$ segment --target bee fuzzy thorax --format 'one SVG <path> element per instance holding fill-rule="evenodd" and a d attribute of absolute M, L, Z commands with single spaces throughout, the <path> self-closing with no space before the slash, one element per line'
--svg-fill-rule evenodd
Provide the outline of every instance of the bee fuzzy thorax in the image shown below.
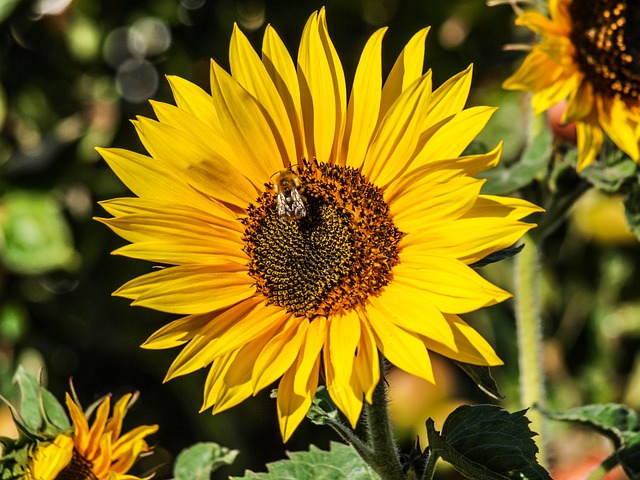
<path fill-rule="evenodd" d="M 305 217 L 307 213 L 303 198 L 298 190 L 302 185 L 301 178 L 289 169 L 285 169 L 275 174 L 274 183 L 274 190 L 277 196 L 277 212 L 279 219 L 283 222 L 299 219 Z"/>

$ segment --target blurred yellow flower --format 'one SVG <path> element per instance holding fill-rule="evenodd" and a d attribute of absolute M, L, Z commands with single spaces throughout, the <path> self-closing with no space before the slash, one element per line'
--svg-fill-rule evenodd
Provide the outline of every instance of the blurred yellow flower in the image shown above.
<path fill-rule="evenodd" d="M 639 39 L 640 17 L 637 2 L 626 0 L 549 0 L 550 18 L 538 12 L 528 11 L 518 17 L 515 24 L 525 26 L 542 36 L 541 41 L 535 45 L 515 74 L 503 83 L 504 88 L 533 91 L 532 103 L 536 114 L 544 111 L 563 100 L 568 99 L 563 122 L 576 121 L 578 150 L 578 170 L 583 169 L 595 160 L 602 147 L 604 132 L 622 150 L 636 162 L 640 161 L 640 45 Z"/>
<path fill-rule="evenodd" d="M 67 393 L 66 402 L 73 424 L 71 431 L 60 434 L 53 440 L 39 443 L 30 456 L 30 461 L 26 471 L 26 480 L 58 480 L 67 479 L 90 480 L 140 480 L 137 476 L 127 474 L 142 453 L 150 450 L 144 438 L 156 432 L 158 428 L 156 425 L 137 427 L 122 435 L 122 423 L 127 410 L 136 398 L 130 394 L 124 395 L 115 405 L 110 419 L 110 397 L 106 397 L 97 407 L 94 423 L 89 427 L 88 417 Z"/>
<path fill-rule="evenodd" d="M 495 111 L 488 107 L 464 108 L 471 81 L 471 66 L 432 91 L 431 71 L 423 74 L 425 28 L 410 40 L 382 85 L 381 45 L 386 27 L 375 32 L 364 47 L 348 100 L 342 65 L 328 34 L 325 11 L 313 13 L 303 31 L 296 65 L 272 27 L 266 29 L 260 58 L 237 27 L 232 31 L 229 74 L 213 61 L 211 65 L 211 95 L 181 78 L 168 77 L 177 106 L 152 102 L 158 121 L 140 117 L 133 123 L 150 157 L 121 149 L 98 149 L 108 164 L 137 197 L 101 202 L 114 219 L 99 219 L 130 243 L 113 253 L 168 265 L 131 281 L 114 293 L 137 305 L 183 315 L 153 334 L 142 347 L 156 349 L 185 346 L 170 367 L 166 380 L 210 366 L 202 410 L 212 407 L 214 413 L 230 408 L 279 379 L 277 406 L 281 432 L 285 442 L 305 416 L 322 375 L 332 399 L 355 427 L 365 398 L 369 403 L 380 375 L 378 352 L 401 369 L 434 383 L 428 349 L 469 364 L 494 365 L 502 363 L 488 343 L 457 315 L 505 300 L 510 295 L 482 278 L 469 265 L 516 242 L 532 225 L 518 221 L 539 208 L 523 200 L 479 194 L 483 181 L 472 176 L 498 164 L 501 144 L 487 154 L 460 156 Z"/>

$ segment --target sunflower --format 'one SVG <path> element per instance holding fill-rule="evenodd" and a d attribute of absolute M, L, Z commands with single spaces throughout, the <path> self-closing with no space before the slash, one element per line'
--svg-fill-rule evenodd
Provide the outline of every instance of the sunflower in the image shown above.
<path fill-rule="evenodd" d="M 108 396 L 97 405 L 94 423 L 89 427 L 88 418 L 71 396 L 66 394 L 66 404 L 74 426 L 70 431 L 59 434 L 52 440 L 39 443 L 30 456 L 30 460 L 25 473 L 25 480 L 140 480 L 137 476 L 127 474 L 140 455 L 149 450 L 145 437 L 157 432 L 158 426 L 139 426 L 122 435 L 122 423 L 127 410 L 136 398 L 129 394 L 123 396 L 116 402 L 110 419 L 110 397 Z"/>
<path fill-rule="evenodd" d="M 636 2 L 627 0 L 549 0 L 550 18 L 538 12 L 528 11 L 518 17 L 515 24 L 525 26 L 542 36 L 542 40 L 536 44 L 515 73 L 503 83 L 503 88 L 533 91 L 532 102 L 535 114 L 540 113 L 566 99 L 567 103 L 563 122 L 576 121 L 579 171 L 594 161 L 601 149 L 605 133 L 619 148 L 636 161 L 640 161 L 640 35 L 640 11 Z"/>
<path fill-rule="evenodd" d="M 483 182 L 471 176 L 498 164 L 501 144 L 487 154 L 460 156 L 495 111 L 487 107 L 464 108 L 471 81 L 471 66 L 432 91 L 431 72 L 423 73 L 424 42 L 428 29 L 421 30 L 408 43 L 382 85 L 381 44 L 386 28 L 376 31 L 364 46 L 348 101 L 343 69 L 327 30 L 325 10 L 312 14 L 303 31 L 296 67 L 278 35 L 267 25 L 260 59 L 240 30 L 234 29 L 230 44 L 230 74 L 211 61 L 211 94 L 180 78 L 168 77 L 177 106 L 152 101 L 157 120 L 139 117 L 134 123 L 148 156 L 121 149 L 98 149 L 107 163 L 137 197 L 100 202 L 114 218 L 100 220 L 130 243 L 113 253 L 163 264 L 161 268 L 130 281 L 114 293 L 139 306 L 182 315 L 153 334 L 142 346 L 153 350 L 184 346 L 169 369 L 166 380 L 208 367 L 202 410 L 213 407 L 213 413 L 228 409 L 278 380 L 277 409 L 282 437 L 286 441 L 306 414 L 321 376 L 333 401 L 355 427 L 365 399 L 370 403 L 380 377 L 379 352 L 395 366 L 434 383 L 428 350 L 477 366 L 502 364 L 490 345 L 457 315 L 506 300 L 509 294 L 485 280 L 469 265 L 516 242 L 532 225 L 518 221 L 539 208 L 523 200 L 479 194 Z"/>

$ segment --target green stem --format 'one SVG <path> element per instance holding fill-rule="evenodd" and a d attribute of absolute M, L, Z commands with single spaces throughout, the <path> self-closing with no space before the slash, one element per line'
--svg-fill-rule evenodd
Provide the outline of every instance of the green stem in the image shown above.
<path fill-rule="evenodd" d="M 542 362 L 542 322 L 540 312 L 540 241 L 532 235 L 528 235 L 524 238 L 525 248 L 516 256 L 515 265 L 515 283 L 516 295 L 515 299 L 517 328 L 520 381 L 521 403 L 523 407 L 530 407 L 534 405 L 544 406 L 545 392 Z M 545 429 L 544 419 L 539 410 L 530 410 L 527 415 L 531 422 L 531 430 L 538 432 L 539 463 L 544 466 L 546 462 Z"/>
<path fill-rule="evenodd" d="M 366 420 L 366 424 L 368 432 L 368 444 L 374 453 L 375 463 L 370 465 L 383 480 L 403 480 L 406 478 L 401 465 L 389 415 L 385 381 L 383 371 L 379 382 L 374 392 L 373 399 L 373 403 L 370 405 L 365 402 L 365 408 L 367 409 Z M 381 359 L 381 366 L 385 360 Z"/>
<path fill-rule="evenodd" d="M 431 452 L 427 461 L 424 472 L 420 480 L 432 480 L 435 474 L 436 469 L 436 465 L 439 458 L 439 456 L 433 452 Z"/>
<path fill-rule="evenodd" d="M 590 473 L 586 480 L 600 480 L 604 478 L 610 470 L 611 470 L 619 464 L 619 461 L 615 453 L 609 457 L 602 462 L 599 466 Z"/>

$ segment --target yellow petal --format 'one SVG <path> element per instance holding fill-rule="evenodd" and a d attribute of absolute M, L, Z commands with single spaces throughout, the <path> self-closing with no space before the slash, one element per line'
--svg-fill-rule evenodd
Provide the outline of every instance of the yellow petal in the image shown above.
<path fill-rule="evenodd" d="M 53 441 L 40 444 L 36 449 L 31 461 L 31 465 L 26 475 L 25 479 L 30 480 L 55 480 L 60 472 L 70 463 L 73 457 L 74 446 L 74 442 L 72 438 L 66 434 L 59 434 Z"/>
<path fill-rule="evenodd" d="M 299 160 L 303 157 L 312 158 L 307 154 L 304 139 L 304 132 L 300 94 L 300 88 L 295 67 L 290 55 L 280 38 L 271 26 L 267 25 L 265 30 L 262 48 L 262 61 L 276 88 L 282 100 L 288 116 L 296 145 L 296 159 Z"/>
<path fill-rule="evenodd" d="M 238 350 L 243 345 L 258 338 L 271 338 L 287 318 L 279 307 L 265 305 L 264 299 L 255 298 L 248 301 L 242 302 L 221 312 L 204 327 L 198 333 L 183 349 L 171 365 L 165 379 L 167 381 L 178 376 L 187 374 L 205 367 L 217 358 L 225 356 L 231 352 Z"/>
<path fill-rule="evenodd" d="M 395 366 L 407 372 L 433 383 L 435 382 L 428 352 L 422 340 L 415 334 L 400 328 L 375 309 L 368 309 L 365 314 L 368 321 L 371 326 L 379 351 Z"/>
<path fill-rule="evenodd" d="M 425 345 L 428 349 L 446 357 L 457 361 L 476 365 L 491 366 L 503 365 L 503 363 L 497 355 L 492 347 L 481 335 L 458 316 L 456 315 L 445 314 L 447 321 L 451 324 L 455 339 L 455 348 L 451 348 L 444 345 L 436 340 L 429 338 L 423 338 Z"/>
<path fill-rule="evenodd" d="M 370 305 L 367 306 L 367 310 L 374 309 L 382 316 L 407 331 L 416 333 L 430 338 L 434 338 L 452 348 L 455 347 L 453 333 L 451 327 L 442 314 L 431 301 L 431 295 L 422 288 L 417 280 L 415 285 L 408 285 L 407 282 L 398 281 L 394 278 L 392 283 L 386 286 L 381 295 L 369 298 Z M 396 269 L 394 266 L 394 277 Z"/>
<path fill-rule="evenodd" d="M 296 359 L 307 333 L 309 323 L 305 317 L 292 317 L 284 326 L 281 332 L 275 335 L 265 346 L 256 360 L 253 367 L 252 378 L 253 393 L 255 394 L 272 383 L 284 374 L 291 366 Z"/>
<path fill-rule="evenodd" d="M 380 369 L 378 352 L 373 334 L 367 321 L 361 319 L 367 317 L 363 314 L 359 313 L 361 323 L 360 328 L 361 334 L 353 369 L 356 376 L 359 382 L 361 391 L 363 391 L 367 402 L 371 404 L 373 401 L 373 393 L 380 379 Z"/>
<path fill-rule="evenodd" d="M 221 132 L 221 125 L 211 96 L 198 86 L 178 76 L 167 76 L 174 98 L 178 107 L 194 116 L 217 132 Z"/>
<path fill-rule="evenodd" d="M 252 172 L 248 167 L 242 172 L 225 158 L 205 145 L 200 144 L 193 136 L 170 126 L 140 116 L 134 124 L 145 147 L 154 158 L 161 161 L 177 176 L 201 192 L 228 203 L 244 208 L 248 204 L 254 201 L 263 185 L 265 177 L 252 176 L 248 178 L 244 172 Z"/>
<path fill-rule="evenodd" d="M 343 314 L 333 316 L 329 321 L 329 331 L 324 350 L 324 361 L 327 390 L 336 405 L 345 415 L 354 429 L 356 425 L 362 408 L 362 399 L 363 393 L 357 380 L 353 373 L 356 350 L 360 340 L 360 321 L 356 311 L 352 310 Z"/>
<path fill-rule="evenodd" d="M 637 125 L 637 121 L 631 121 L 632 116 L 627 105 L 621 99 L 615 98 L 603 100 L 598 105 L 599 118 L 603 129 L 615 144 L 628 155 L 637 162 L 640 160 L 640 150 L 639 146 L 640 140 L 636 133 Z"/>
<path fill-rule="evenodd" d="M 516 20 L 516 25 L 524 26 L 543 36 L 553 34 L 563 36 L 568 34 L 558 23 L 553 21 L 546 16 L 536 11 L 527 11 L 520 15 Z"/>
<path fill-rule="evenodd" d="M 158 330 L 147 339 L 140 347 L 150 349 L 164 349 L 177 347 L 189 341 L 203 329 L 211 321 L 215 314 L 205 314 L 203 315 L 190 315 L 173 321 Z"/>
<path fill-rule="evenodd" d="M 602 128 L 592 119 L 593 113 L 583 121 L 577 121 L 576 126 L 578 153 L 578 160 L 577 171 L 579 172 L 590 164 L 595 160 L 601 149 L 604 137 Z"/>
<path fill-rule="evenodd" d="M 428 133 L 428 139 L 414 158 L 409 170 L 413 170 L 427 164 L 432 161 L 440 159 L 450 159 L 459 156 L 483 129 L 497 108 L 489 107 L 471 107 L 460 112 L 454 116 L 447 122 Z"/>
<path fill-rule="evenodd" d="M 107 149 L 98 147 L 97 150 L 118 177 L 135 195 L 149 199 L 155 199 L 189 205 L 206 210 L 210 202 L 186 182 L 181 180 L 160 162 L 150 157 L 126 150 L 113 148 Z"/>
<path fill-rule="evenodd" d="M 431 92 L 431 76 L 429 72 L 407 87 L 386 114 L 375 134 L 366 156 L 362 170 L 363 174 L 372 182 L 379 186 L 383 186 L 390 182 L 400 173 L 404 170 L 413 157 L 420 133 L 421 121 L 426 113 Z"/>
<path fill-rule="evenodd" d="M 458 113 L 464 108 L 470 90 L 472 75 L 472 64 L 467 69 L 453 76 L 432 93 L 428 111 L 421 129 L 425 130 L 438 123 L 442 120 Z"/>
<path fill-rule="evenodd" d="M 262 62 L 244 34 L 234 25 L 230 44 L 229 57 L 230 67 L 233 78 L 248 92 L 255 97 L 267 113 L 264 118 L 269 122 L 284 165 L 297 164 L 296 149 L 293 133 L 285 107 L 277 90 Z"/>
<path fill-rule="evenodd" d="M 443 313 L 465 313 L 498 303 L 512 297 L 509 293 L 495 286 L 483 278 L 470 267 L 455 259 L 427 254 L 423 256 L 403 255 L 400 264 L 393 268 L 394 281 L 407 286 L 412 286 L 423 291 L 423 297 Z"/>
<path fill-rule="evenodd" d="M 325 163 L 333 163 L 337 154 L 337 140 L 344 125 L 344 119 L 346 112 L 346 89 L 343 69 L 327 32 L 324 8 L 318 13 L 314 13 L 305 25 L 298 54 L 298 78 L 300 83 L 306 143 L 310 155 Z"/>
<path fill-rule="evenodd" d="M 304 343 L 294 364 L 283 376 L 279 384 L 277 401 L 278 413 L 281 434 L 285 442 L 289 439 L 306 414 L 310 406 L 317 387 L 320 362 L 320 352 L 324 343 L 327 328 L 326 319 L 321 317 L 313 320 L 310 324 Z"/>
<path fill-rule="evenodd" d="M 339 160 L 340 164 L 355 168 L 361 167 L 377 123 L 380 106 L 382 82 L 382 59 L 381 54 L 382 40 L 388 28 L 381 28 L 371 36 L 364 47 L 355 75 L 348 107 L 345 131 L 343 141 L 343 154 Z"/>
<path fill-rule="evenodd" d="M 590 82 L 581 81 L 576 89 L 572 93 L 567 101 L 566 108 L 563 119 L 564 122 L 569 122 L 582 119 L 589 116 L 592 110 L 596 107 L 593 95 L 593 88 Z"/>
<path fill-rule="evenodd" d="M 460 218 L 482 218 L 491 217 L 514 220 L 519 220 L 537 212 L 543 212 L 544 209 L 525 200 L 513 197 L 498 196 L 490 195 L 479 195 L 473 208 L 464 213 Z"/>
<path fill-rule="evenodd" d="M 65 401 L 69 414 L 74 425 L 74 436 L 75 448 L 82 452 L 84 452 L 87 448 L 89 440 L 89 425 L 86 417 L 79 407 L 67 392 L 65 395 Z"/>
<path fill-rule="evenodd" d="M 547 110 L 554 105 L 567 98 L 571 93 L 577 89 L 579 84 L 578 81 L 579 77 L 576 75 L 570 75 L 557 80 L 547 87 L 535 92 L 532 98 L 532 103 L 535 115 Z"/>
<path fill-rule="evenodd" d="M 539 49 L 534 48 L 525 58 L 522 64 L 513 75 L 503 82 L 502 87 L 511 90 L 537 91 L 546 88 L 554 83 L 564 73 L 562 68 L 545 53 Z"/>
<path fill-rule="evenodd" d="M 89 438 L 86 450 L 79 453 L 88 459 L 92 459 L 98 450 L 103 435 L 110 411 L 110 398 L 108 395 L 98 407 L 95 419 L 89 431 Z"/>
<path fill-rule="evenodd" d="M 132 305 L 138 305 L 169 313 L 184 314 L 197 314 L 209 312 L 232 305 L 250 297 L 255 293 L 254 280 L 246 273 L 246 268 L 238 265 L 228 264 L 228 270 L 224 271 L 217 266 L 213 268 L 207 265 L 187 265 L 165 268 L 136 278 L 128 282 L 117 290 L 114 295 L 132 299 Z"/>
<path fill-rule="evenodd" d="M 271 175 L 282 169 L 288 159 L 282 158 L 274 134 L 262 109 L 257 100 L 240 85 L 212 59 L 211 64 L 211 81 L 212 95 L 222 121 L 222 127 L 229 144 L 234 146 L 239 162 L 238 167 L 247 172 L 251 179 L 259 179 L 263 183 L 269 179 Z"/>
<path fill-rule="evenodd" d="M 431 27 L 426 27 L 413 35 L 398 57 L 385 82 L 382 92 L 380 108 L 380 112 L 378 116 L 379 121 L 384 117 L 391 106 L 408 87 L 423 74 L 425 47 L 425 40 Z"/>

